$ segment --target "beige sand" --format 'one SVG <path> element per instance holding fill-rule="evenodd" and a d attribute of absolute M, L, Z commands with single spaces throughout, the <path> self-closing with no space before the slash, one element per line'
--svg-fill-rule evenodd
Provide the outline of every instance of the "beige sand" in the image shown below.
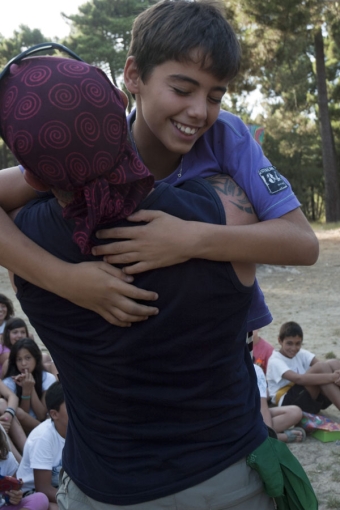
<path fill-rule="evenodd" d="M 321 359 L 325 359 L 326 353 L 333 353 L 340 359 L 340 300 L 339 296 L 340 282 L 340 229 L 317 232 L 320 243 L 320 256 L 317 264 L 311 267 L 285 267 L 259 266 L 258 271 L 258 278 L 274 318 L 273 323 L 262 330 L 261 335 L 276 347 L 278 330 L 281 324 L 289 320 L 294 320 L 300 323 L 305 333 L 304 347 L 313 352 Z M 320 502 L 319 510 L 340 509 L 340 442 L 323 443 L 309 436 L 304 444 L 296 444 L 290 445 L 291 451 L 297 456 L 307 472 Z M 4 293 L 14 300 L 17 315 L 27 319 L 22 312 L 11 288 L 6 271 L 0 267 L 0 292 Z M 340 412 L 332 405 L 325 414 L 340 422 Z M 35 333 L 35 339 L 39 340 Z"/>

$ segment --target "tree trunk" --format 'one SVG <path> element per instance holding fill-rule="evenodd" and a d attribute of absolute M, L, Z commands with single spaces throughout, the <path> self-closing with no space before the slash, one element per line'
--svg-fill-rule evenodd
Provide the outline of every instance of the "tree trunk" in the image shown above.
<path fill-rule="evenodd" d="M 322 145 L 323 169 L 325 181 L 325 198 L 326 222 L 333 222 L 340 221 L 340 197 L 336 156 L 334 138 L 329 114 L 325 63 L 323 35 L 320 27 L 315 34 L 314 38 L 316 65 L 318 95 L 319 117 Z"/>

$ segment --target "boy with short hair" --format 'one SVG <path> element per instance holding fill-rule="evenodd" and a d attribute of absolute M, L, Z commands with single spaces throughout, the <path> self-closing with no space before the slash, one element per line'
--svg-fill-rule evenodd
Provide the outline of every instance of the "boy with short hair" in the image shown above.
<path fill-rule="evenodd" d="M 61 383 L 57 381 L 50 386 L 46 393 L 46 405 L 50 418 L 46 420 L 36 427 L 30 434 L 25 444 L 22 459 L 17 472 L 17 477 L 22 479 L 24 483 L 23 488 L 24 492 L 35 490 L 44 493 L 48 498 L 50 502 L 50 510 L 57 510 L 56 495 L 57 489 L 59 485 L 59 474 L 62 463 L 62 453 L 65 442 L 68 421 L 68 417 Z"/>
<path fill-rule="evenodd" d="M 129 232 L 125 229 L 114 230 L 101 235 L 132 240 L 94 249 L 96 254 L 114 254 L 106 259 L 112 263 L 137 263 L 125 268 L 126 273 L 131 274 L 199 257 L 214 260 L 233 260 L 267 263 L 313 263 L 317 248 L 314 235 L 299 208 L 299 203 L 286 179 L 280 175 L 265 156 L 245 125 L 238 117 L 220 109 L 220 103 L 229 83 L 237 74 L 240 64 L 240 48 L 234 31 L 214 3 L 183 0 L 163 0 L 137 16 L 133 26 L 131 43 L 124 73 L 126 87 L 136 98 L 136 110 L 129 115 L 129 127 L 135 149 L 156 178 L 174 185 L 196 176 L 204 177 L 222 172 L 229 174 L 246 193 L 260 221 L 272 220 L 250 228 L 232 229 L 179 221 L 166 215 L 139 212 L 134 218 L 152 223 Z M 305 250 L 308 245 L 312 250 L 310 260 Z M 260 327 L 254 324 L 252 329 Z"/>
<path fill-rule="evenodd" d="M 291 321 L 283 324 L 280 329 L 278 339 L 281 347 L 279 351 L 274 351 L 268 362 L 267 372 L 268 388 L 272 402 L 276 405 L 296 405 L 306 412 L 317 414 L 320 410 L 329 407 L 332 403 L 340 410 L 340 360 L 330 360 L 326 362 L 319 361 L 313 353 L 302 348 L 303 334 L 301 326 L 295 322 Z"/>
<path fill-rule="evenodd" d="M 150 224 L 128 230 L 122 228 L 101 233 L 102 237 L 130 238 L 131 241 L 118 242 L 105 248 L 94 248 L 94 254 L 119 254 L 107 258 L 112 263 L 133 264 L 125 269 L 128 274 L 171 265 L 195 258 L 225 261 L 294 264 L 314 264 L 318 254 L 318 241 L 299 208 L 299 204 L 288 183 L 267 160 L 241 120 L 227 112 L 220 112 L 220 102 L 229 82 L 236 74 L 239 68 L 240 52 L 236 36 L 217 8 L 208 3 L 166 0 L 158 3 L 140 15 L 135 22 L 130 53 L 125 69 L 126 86 L 136 97 L 137 110 L 129 118 L 131 135 L 136 151 L 158 179 L 177 184 L 196 176 L 205 177 L 222 172 L 230 174 L 248 195 L 260 220 L 269 220 L 254 226 L 232 226 L 210 225 L 182 220 L 158 211 L 141 211 L 133 217 L 136 221 L 145 220 Z M 3 218 L 3 239 L 7 241 L 0 252 L 0 261 L 4 266 L 78 304 L 96 311 L 115 324 L 125 325 L 158 312 L 154 307 L 141 307 L 140 303 L 134 305 L 131 298 L 146 299 L 120 283 L 112 288 L 112 280 L 107 283 L 102 266 L 91 266 L 91 273 L 80 266 L 72 268 L 50 257 L 32 244 L 23 257 L 19 248 L 24 241 Z M 261 327 L 271 321 L 270 313 L 263 308 L 259 294 L 249 318 L 249 330 Z M 42 256 L 47 264 L 39 264 Z"/>

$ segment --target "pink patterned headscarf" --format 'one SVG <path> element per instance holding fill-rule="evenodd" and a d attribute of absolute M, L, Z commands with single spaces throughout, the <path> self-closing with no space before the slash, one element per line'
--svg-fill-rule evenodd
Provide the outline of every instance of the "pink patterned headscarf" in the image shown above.
<path fill-rule="evenodd" d="M 91 251 L 91 235 L 99 224 L 124 218 L 132 213 L 153 187 L 154 179 L 127 142 L 127 125 L 124 105 L 119 92 L 100 69 L 85 63 L 65 58 L 44 56 L 27 58 L 10 67 L 10 72 L 0 82 L 0 128 L 2 137 L 19 162 L 25 169 L 50 187 L 74 192 L 74 200 L 63 209 L 64 217 L 75 219 L 74 240 L 85 254 Z"/>

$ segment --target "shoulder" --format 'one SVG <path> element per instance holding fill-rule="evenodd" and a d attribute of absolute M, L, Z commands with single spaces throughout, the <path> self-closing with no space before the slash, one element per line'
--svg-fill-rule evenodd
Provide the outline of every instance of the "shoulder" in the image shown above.
<path fill-rule="evenodd" d="M 56 382 L 56 379 L 54 375 L 46 371 L 43 371 L 42 377 L 43 389 L 46 390 L 55 382 Z"/>
<path fill-rule="evenodd" d="M 245 123 L 237 116 L 225 110 L 221 109 L 218 117 L 213 126 L 216 128 L 216 131 L 221 131 L 227 132 L 230 136 L 235 138 L 235 140 L 240 140 L 245 137 L 251 137 L 249 130 Z"/>
<path fill-rule="evenodd" d="M 315 357 L 315 354 L 307 350 L 302 348 L 297 354 L 297 355 L 295 356 L 299 358 L 297 359 L 306 360 L 309 362 Z"/>
<path fill-rule="evenodd" d="M 12 476 L 16 473 L 18 466 L 19 465 L 12 452 L 10 451 L 6 459 L 0 461 L 0 467 L 1 475 L 4 476 Z"/>
<path fill-rule="evenodd" d="M 254 364 L 254 367 L 258 381 L 258 382 L 264 380 L 265 382 L 265 376 L 264 372 L 262 368 L 256 364 Z"/>
<path fill-rule="evenodd" d="M 239 156 L 238 154 L 234 154 L 235 149 L 239 148 L 238 151 L 244 144 L 256 147 L 261 150 L 259 145 L 252 137 L 247 126 L 245 124 L 240 118 L 224 110 L 220 110 L 219 115 L 215 122 L 202 136 L 196 143 L 207 145 L 212 148 L 214 153 L 218 160 L 221 158 L 224 160 Z M 209 152 L 208 147 L 205 151 Z"/>
<path fill-rule="evenodd" d="M 16 387 L 14 380 L 10 377 L 6 377 L 3 381 L 3 382 L 8 388 L 14 392 Z"/>
<path fill-rule="evenodd" d="M 282 354 L 278 351 L 274 349 L 271 356 L 271 359 L 278 358 L 283 358 Z"/>
<path fill-rule="evenodd" d="M 272 354 L 271 355 L 268 360 L 268 369 L 270 364 L 272 366 L 279 363 L 285 362 L 285 358 L 281 355 L 279 351 L 273 350 Z"/>
<path fill-rule="evenodd" d="M 46 437 L 50 437 L 53 433 L 52 426 L 52 424 L 54 429 L 53 421 L 49 418 L 48 418 L 42 422 L 32 430 L 28 437 L 25 445 L 25 449 L 27 444 L 31 446 L 34 444 L 38 443 L 45 440 Z"/>

